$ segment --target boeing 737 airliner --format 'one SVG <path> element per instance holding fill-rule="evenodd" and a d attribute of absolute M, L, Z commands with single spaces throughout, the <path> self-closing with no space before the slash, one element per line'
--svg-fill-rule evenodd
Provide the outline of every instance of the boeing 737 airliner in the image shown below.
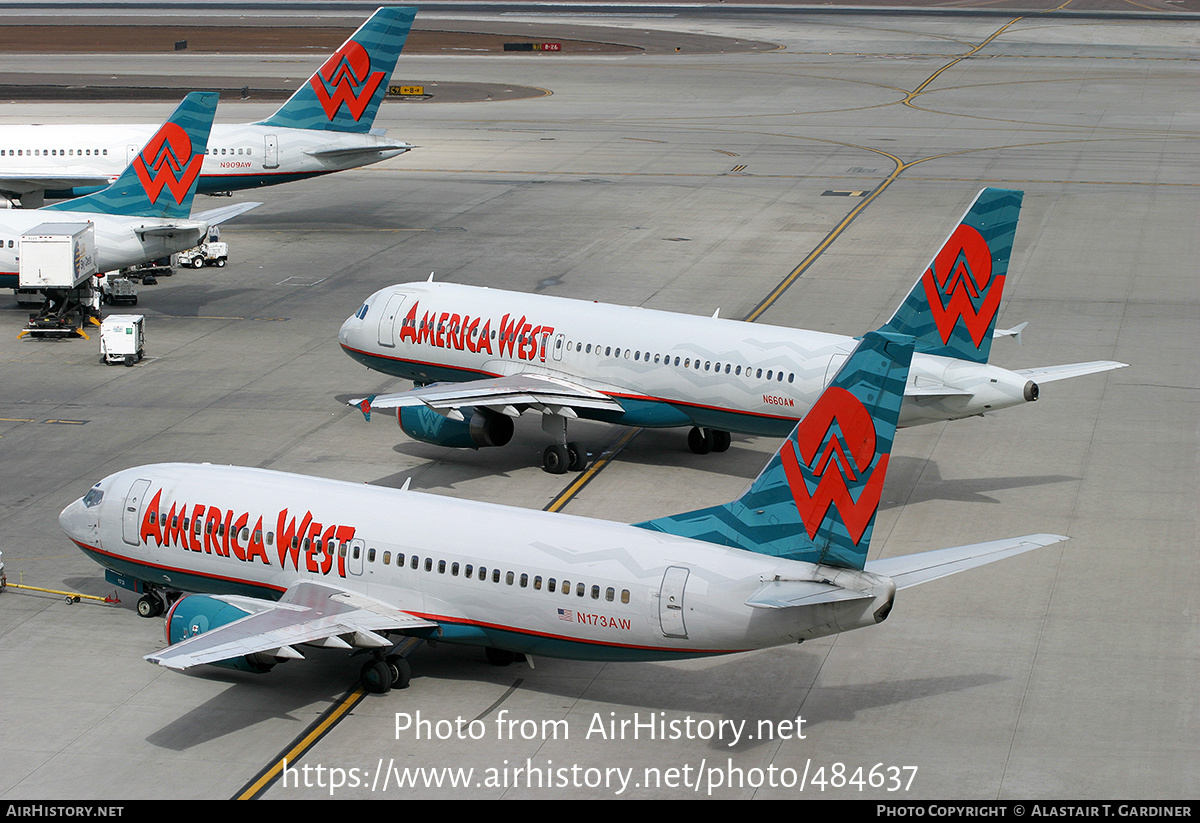
<path fill-rule="evenodd" d="M 416 390 L 351 401 L 365 411 L 397 408 L 400 427 L 413 438 L 438 445 L 475 448 L 506 445 L 513 433 L 513 419 L 528 409 L 542 414 L 543 428 L 556 439 L 543 453 L 543 467 L 554 474 L 584 468 L 585 449 L 566 437 L 567 419 L 582 417 L 638 427 L 691 427 L 688 444 L 697 454 L 728 449 L 731 432 L 782 437 L 811 406 L 855 344 L 854 337 L 447 283 L 422 282 L 393 286 L 374 293 L 341 327 L 338 341 L 347 355 L 375 370 L 416 382 Z M 1101 361 L 1012 371 L 988 364 L 995 326 L 1023 193 L 991 188 L 983 190 L 882 331 L 913 336 L 917 347 L 899 421 L 902 427 L 975 416 L 1038 399 L 1040 383 L 1122 367 L 1117 361 Z"/>
<path fill-rule="evenodd" d="M 1043 534 L 866 562 L 913 349 L 911 337 L 872 332 L 852 351 L 831 384 L 742 497 L 732 503 L 630 525 L 248 468 L 174 464 L 143 466 L 109 475 L 61 513 L 60 525 L 77 546 L 107 569 L 107 580 L 145 593 L 137 606 L 146 617 L 167 611 L 168 647 L 145 657 L 174 670 L 210 663 L 258 671 L 301 656 L 301 644 L 371 652 L 359 675 L 365 689 L 378 692 L 407 685 L 412 670 L 403 653 L 419 638 L 482 646 L 498 664 L 518 653 L 588 660 L 665 660 L 723 654 L 794 643 L 882 622 L 892 610 L 897 590 L 1063 540 L 1062 536 Z"/>
<path fill-rule="evenodd" d="M 410 150 L 412 145 L 372 132 L 372 126 L 417 10 L 409 7 L 384 7 L 377 10 L 272 116 L 253 124 L 213 126 L 198 190 L 202 193 L 226 192 L 299 180 L 379 162 Z M 45 197 L 62 198 L 92 193 L 110 184 L 155 132 L 155 127 L 142 125 L 0 125 L 0 195 L 27 208 L 41 207 Z"/>

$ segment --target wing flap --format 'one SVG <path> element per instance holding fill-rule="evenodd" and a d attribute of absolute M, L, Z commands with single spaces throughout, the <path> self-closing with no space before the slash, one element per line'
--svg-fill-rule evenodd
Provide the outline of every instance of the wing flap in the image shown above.
<path fill-rule="evenodd" d="M 478 380 L 455 384 L 435 384 L 404 392 L 350 400 L 348 404 L 366 411 L 424 405 L 435 410 L 457 409 L 466 406 L 482 406 L 501 411 L 505 406 L 534 405 L 621 411 L 622 407 L 618 402 L 600 392 L 566 380 L 545 375 L 520 374 L 511 376 Z"/>
<path fill-rule="evenodd" d="M 867 572 L 892 578 L 898 590 L 910 587 L 1066 540 L 1066 536 L 1050 534 L 1035 534 L 1021 537 L 943 549 L 868 562 L 865 568 Z"/>
<path fill-rule="evenodd" d="M 437 624 L 402 611 L 372 598 L 322 583 L 302 582 L 291 586 L 278 603 L 242 598 L 219 598 L 240 607 L 258 609 L 254 613 L 171 646 L 159 652 L 145 656 L 146 660 L 173 669 L 183 669 L 198 665 L 217 662 L 260 652 L 281 651 L 287 657 L 291 646 L 306 643 L 322 643 L 336 637 L 342 644 L 368 648 L 377 648 L 391 645 L 380 632 L 435 628 Z"/>

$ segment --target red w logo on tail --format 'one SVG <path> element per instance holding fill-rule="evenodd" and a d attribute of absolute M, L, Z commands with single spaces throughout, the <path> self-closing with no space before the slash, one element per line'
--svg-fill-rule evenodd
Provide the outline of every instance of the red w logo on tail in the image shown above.
<path fill-rule="evenodd" d="M 981 346 L 999 306 L 1003 290 L 1004 276 L 999 276 L 992 281 L 992 254 L 981 234 L 971 226 L 962 223 L 956 230 L 936 257 L 933 264 L 922 276 L 927 300 L 943 342 L 947 343 L 956 324 L 961 317 L 976 347 Z M 982 295 L 983 301 L 977 312 L 972 300 L 979 300 Z M 943 303 L 943 295 L 949 298 Z"/>
<path fill-rule="evenodd" d="M 358 43 L 351 40 L 331 56 L 316 74 L 309 81 L 330 122 L 334 119 L 343 103 L 355 121 L 359 120 L 383 79 L 385 72 L 370 73 L 371 63 L 369 53 Z"/>
<path fill-rule="evenodd" d="M 872 471 L 871 464 L 876 454 L 876 431 L 870 414 L 854 395 L 843 389 L 831 386 L 822 396 L 797 427 L 796 438 L 800 450 L 799 459 L 791 439 L 785 443 L 780 455 L 790 489 L 809 536 L 813 539 L 832 506 L 836 508 L 854 543 L 859 542 L 878 506 L 889 456 L 883 455 Z M 869 469 L 871 473 L 855 502 L 845 481 L 857 481 Z M 810 496 L 804 475 L 804 469 L 819 479 L 815 492 Z M 832 430 L 836 421 L 844 442 Z"/>
<path fill-rule="evenodd" d="M 156 203 L 163 188 L 168 188 L 176 203 L 182 203 L 200 171 L 204 155 L 198 154 L 193 156 L 191 140 L 184 129 L 176 123 L 168 122 L 162 127 L 134 160 L 133 167 L 151 203 Z"/>

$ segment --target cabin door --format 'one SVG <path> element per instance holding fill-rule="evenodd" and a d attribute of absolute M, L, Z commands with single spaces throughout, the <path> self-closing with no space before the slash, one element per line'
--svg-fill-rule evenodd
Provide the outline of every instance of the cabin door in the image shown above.
<path fill-rule="evenodd" d="M 126 543 L 136 546 L 140 541 L 140 525 L 141 521 L 140 514 L 144 497 L 152 481 L 145 479 L 139 479 L 134 482 L 126 498 L 123 510 L 123 538 Z"/>
<path fill-rule="evenodd" d="M 669 567 L 665 573 L 659 592 L 659 618 L 663 634 L 668 637 L 687 638 L 684 614 L 684 592 L 689 570 L 683 567 Z"/>

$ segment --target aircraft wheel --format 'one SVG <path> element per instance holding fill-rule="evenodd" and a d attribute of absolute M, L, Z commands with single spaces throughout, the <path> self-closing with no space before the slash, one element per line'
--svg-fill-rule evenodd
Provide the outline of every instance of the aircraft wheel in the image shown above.
<path fill-rule="evenodd" d="M 153 594 L 145 594 L 137 602 L 136 608 L 139 615 L 144 618 L 150 618 L 158 616 L 162 614 L 162 605 L 160 600 Z"/>
<path fill-rule="evenodd" d="M 712 451 L 718 453 L 727 451 L 731 444 L 731 435 L 728 431 L 716 430 L 712 430 Z"/>
<path fill-rule="evenodd" d="M 360 673 L 360 683 L 366 692 L 376 694 L 386 694 L 392 687 L 393 683 L 392 669 L 386 661 L 373 659 L 364 664 Z"/>
<path fill-rule="evenodd" d="M 400 655 L 392 655 L 387 657 L 385 661 L 390 668 L 392 676 L 393 688 L 400 689 L 408 688 L 411 679 L 412 671 L 411 666 L 407 659 Z"/>
<path fill-rule="evenodd" d="M 507 666 L 513 663 L 517 655 L 513 652 L 492 647 L 486 647 L 485 650 L 486 657 L 489 663 L 496 666 Z"/>
<path fill-rule="evenodd" d="M 587 466 L 587 454 L 583 447 L 576 442 L 570 442 L 567 444 L 568 462 L 568 469 L 571 471 L 581 471 Z"/>
<path fill-rule="evenodd" d="M 688 445 L 691 451 L 696 454 L 707 454 L 713 450 L 713 435 L 712 430 L 696 427 L 692 427 L 689 432 L 688 437 Z"/>
<path fill-rule="evenodd" d="M 558 445 L 550 445 L 543 451 L 543 470 L 552 474 L 563 474 L 567 471 L 569 460 L 568 452 L 566 447 Z"/>

